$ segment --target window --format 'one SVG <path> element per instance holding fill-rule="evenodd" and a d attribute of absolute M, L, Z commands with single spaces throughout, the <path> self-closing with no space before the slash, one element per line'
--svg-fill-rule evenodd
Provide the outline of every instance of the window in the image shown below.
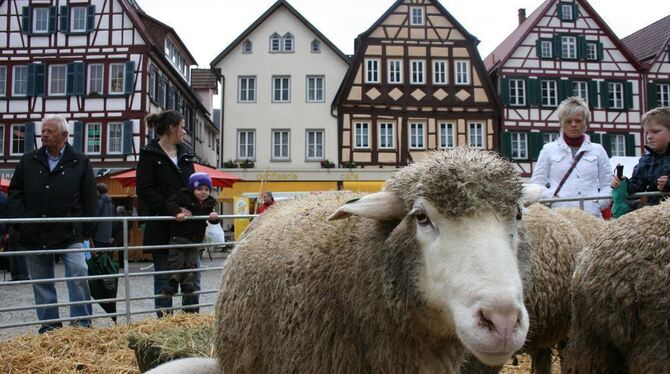
<path fill-rule="evenodd" d="M 100 154 L 101 150 L 101 124 L 97 123 L 87 123 L 86 126 L 86 154 Z"/>
<path fill-rule="evenodd" d="M 658 84 L 657 87 L 657 105 L 662 107 L 666 107 L 670 106 L 670 84 Z"/>
<path fill-rule="evenodd" d="M 294 48 L 294 39 L 292 35 L 290 34 L 286 34 L 283 38 L 283 52 L 293 52 Z"/>
<path fill-rule="evenodd" d="M 324 159 L 324 130 L 307 130 L 306 134 L 307 150 L 306 158 L 309 160 L 320 160 Z"/>
<path fill-rule="evenodd" d="M 623 134 L 611 135 L 611 148 L 610 157 L 615 156 L 626 156 L 626 135 Z"/>
<path fill-rule="evenodd" d="M 156 77 L 157 73 L 155 69 L 151 66 L 149 70 L 148 81 L 148 94 L 151 99 L 156 100 Z M 90 91 L 90 82 L 89 84 L 89 93 Z M 89 67 L 89 71 L 90 73 L 90 69 Z M 90 74 L 89 72 L 89 76 L 90 78 Z"/>
<path fill-rule="evenodd" d="M 609 104 L 609 108 L 616 109 L 624 109 L 624 98 L 623 85 L 624 84 L 620 83 L 608 82 Z"/>
<path fill-rule="evenodd" d="M 470 84 L 470 64 L 468 60 L 455 60 L 456 72 L 456 85 L 465 85 Z"/>
<path fill-rule="evenodd" d="M 548 40 L 542 40 L 540 43 L 540 57 L 543 58 L 553 58 L 553 45 L 552 41 Z"/>
<path fill-rule="evenodd" d="M 576 81 L 574 82 L 573 83 L 573 95 L 579 97 L 588 102 L 588 83 L 584 81 Z"/>
<path fill-rule="evenodd" d="M 402 67 L 402 60 L 388 60 L 388 82 L 391 84 L 403 84 Z"/>
<path fill-rule="evenodd" d="M 321 51 L 321 45 L 320 41 L 316 40 L 313 40 L 310 45 L 310 52 L 313 53 L 320 53 Z"/>
<path fill-rule="evenodd" d="M 247 54 L 248 54 L 252 53 L 253 49 L 253 45 L 251 41 L 248 40 L 243 43 L 242 53 Z"/>
<path fill-rule="evenodd" d="M 541 86 L 541 94 L 542 106 L 557 106 L 558 104 L 557 86 L 557 82 L 552 80 L 544 80 L 540 82 Z"/>
<path fill-rule="evenodd" d="M 123 123 L 108 123 L 107 128 L 107 153 L 112 154 L 121 154 L 123 151 Z"/>
<path fill-rule="evenodd" d="M 526 105 L 525 94 L 526 91 L 525 86 L 525 80 L 521 79 L 509 79 L 509 97 L 510 105 L 515 106 L 522 106 Z"/>
<path fill-rule="evenodd" d="M 565 21 L 570 21 L 574 20 L 573 8 L 572 4 L 562 4 L 560 5 L 561 7 L 562 15 L 561 19 Z"/>
<path fill-rule="evenodd" d="M 49 8 L 45 7 L 39 8 L 33 8 L 33 33 L 48 33 L 49 29 Z"/>
<path fill-rule="evenodd" d="M 561 36 L 561 57 L 568 59 L 576 59 L 577 57 L 576 37 L 572 36 Z"/>
<path fill-rule="evenodd" d="M 251 130 L 238 130 L 238 150 L 237 159 L 246 159 L 253 160 L 255 157 L 255 131 Z"/>
<path fill-rule="evenodd" d="M 5 148 L 4 150 L 5 142 L 5 126 L 1 124 L 0 125 L 0 155 L 4 155 L 4 154 Z"/>
<path fill-rule="evenodd" d="M 411 19 L 410 25 L 424 25 L 424 11 L 423 7 L 411 7 L 410 10 L 411 14 L 410 21 Z"/>
<path fill-rule="evenodd" d="M 71 7 L 70 28 L 70 32 L 85 32 L 87 24 L 87 7 Z"/>
<path fill-rule="evenodd" d="M 543 144 L 546 144 L 557 140 L 559 136 L 559 133 L 551 132 L 553 133 L 542 133 L 542 136 Z"/>
<path fill-rule="evenodd" d="M 255 94 L 256 90 L 256 77 L 238 77 L 238 102 L 255 102 L 256 100 Z"/>
<path fill-rule="evenodd" d="M 10 144 L 11 144 L 10 153 L 13 155 L 22 155 L 25 151 L 25 141 L 26 143 L 25 134 L 25 125 L 11 125 Z"/>
<path fill-rule="evenodd" d="M 322 76 L 307 76 L 307 102 L 325 102 L 324 87 L 324 82 L 325 78 Z"/>
<path fill-rule="evenodd" d="M 281 50 L 281 37 L 276 33 L 274 33 L 270 38 L 270 52 L 280 52 Z"/>
<path fill-rule="evenodd" d="M 49 65 L 49 95 L 66 95 L 66 84 L 67 70 L 66 65 Z"/>
<path fill-rule="evenodd" d="M 469 132 L 468 134 L 469 146 L 476 148 L 480 148 L 480 149 L 484 147 L 484 123 L 469 123 Z"/>
<path fill-rule="evenodd" d="M 379 149 L 395 149 L 394 130 L 394 123 L 386 122 L 381 122 L 379 125 Z"/>
<path fill-rule="evenodd" d="M 454 123 L 439 123 L 439 142 L 440 140 L 439 146 L 441 149 L 454 148 L 455 146 L 455 127 Z"/>
<path fill-rule="evenodd" d="M 443 85 L 448 83 L 448 78 L 447 67 L 448 65 L 446 60 L 434 60 L 433 63 L 433 84 Z"/>
<path fill-rule="evenodd" d="M 27 80 L 28 70 L 27 66 L 13 66 L 13 96 L 27 96 Z"/>
<path fill-rule="evenodd" d="M 115 64 L 110 64 L 109 91 L 110 94 L 124 94 L 125 70 L 125 64 L 121 63 L 113 63 Z"/>
<path fill-rule="evenodd" d="M 6 80 L 7 73 L 6 75 L 7 70 L 6 66 L 0 66 L 0 97 L 6 95 L 6 85 L 7 79 Z M 0 154 L 2 154 L 1 151 Z"/>
<path fill-rule="evenodd" d="M 589 60 L 598 60 L 598 45 L 595 43 L 587 43 L 586 46 L 586 59 Z"/>
<path fill-rule="evenodd" d="M 273 94 L 273 102 L 290 102 L 290 77 L 281 77 L 273 76 L 272 82 L 273 88 L 272 86 Z"/>
<path fill-rule="evenodd" d="M 425 127 L 423 123 L 410 123 L 410 140 L 409 149 L 425 149 L 425 134 L 424 129 Z"/>
<path fill-rule="evenodd" d="M 411 77 L 410 84 L 425 84 L 425 61 L 421 60 L 410 60 L 411 68 Z"/>
<path fill-rule="evenodd" d="M 511 133 L 511 159 L 528 159 L 528 135 L 525 133 Z"/>
<path fill-rule="evenodd" d="M 369 141 L 369 123 L 363 122 L 356 122 L 355 125 L 355 148 L 370 148 Z"/>
<path fill-rule="evenodd" d="M 366 79 L 366 83 L 379 83 L 379 59 L 365 59 L 366 74 L 365 75 Z"/>
<path fill-rule="evenodd" d="M 87 92 L 90 94 L 103 94 L 104 64 L 89 64 L 88 67 L 88 85 Z M 155 78 L 153 74 L 149 74 L 149 96 L 154 97 L 154 84 L 153 78 Z"/>
<path fill-rule="evenodd" d="M 272 130 L 272 160 L 289 160 L 290 155 L 289 154 L 290 146 L 289 144 L 290 134 L 289 130 Z"/>

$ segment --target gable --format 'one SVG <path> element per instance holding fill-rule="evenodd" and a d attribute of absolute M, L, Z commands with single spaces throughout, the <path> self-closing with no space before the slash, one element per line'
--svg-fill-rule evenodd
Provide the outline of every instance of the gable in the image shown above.
<path fill-rule="evenodd" d="M 390 39 L 399 40 L 420 40 L 443 41 L 460 41 L 465 39 L 463 33 L 431 1 L 427 0 L 415 1 L 406 0 L 402 3 L 397 5 L 369 34 L 370 38 Z M 422 15 L 423 22 L 419 23 L 414 23 L 412 19 L 412 11 L 417 11 Z"/>

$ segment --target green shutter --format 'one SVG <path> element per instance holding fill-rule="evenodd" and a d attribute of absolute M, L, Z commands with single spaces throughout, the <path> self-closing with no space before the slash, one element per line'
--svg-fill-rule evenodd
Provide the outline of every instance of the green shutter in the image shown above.
<path fill-rule="evenodd" d="M 509 79 L 510 78 L 506 77 L 501 79 L 501 91 L 500 93 L 502 101 L 504 105 L 509 105 L 510 103 L 509 90 Z"/>
<path fill-rule="evenodd" d="M 29 97 L 35 96 L 35 71 L 36 67 L 34 66 L 37 64 L 29 64 L 27 70 L 27 89 L 26 96 L 31 96 Z"/>
<path fill-rule="evenodd" d="M 72 96 L 74 94 L 75 82 L 75 72 L 74 63 L 68 63 L 67 66 L 66 92 L 67 97 L 68 96 Z"/>
<path fill-rule="evenodd" d="M 563 20 L 564 17 L 562 9 L 562 5 L 559 1 L 559 3 L 557 3 L 557 14 L 559 19 L 562 20 Z"/>
<path fill-rule="evenodd" d="M 511 159 L 511 133 L 509 132 L 503 132 L 502 135 L 502 148 L 503 152 L 502 156 L 508 159 Z"/>
<path fill-rule="evenodd" d="M 554 35 L 553 40 L 553 47 L 554 57 L 560 59 L 562 58 L 562 44 L 561 35 Z"/>
<path fill-rule="evenodd" d="M 88 5 L 87 16 L 87 24 L 86 31 L 89 32 L 93 31 L 95 28 L 94 19 L 95 21 L 95 13 L 96 9 L 95 5 L 90 5 L 89 7 Z"/>
<path fill-rule="evenodd" d="M 133 153 L 133 121 L 125 121 L 123 124 L 123 155 L 129 155 Z"/>
<path fill-rule="evenodd" d="M 542 39 L 538 38 L 536 41 L 536 56 L 540 58 L 544 57 L 542 55 L 541 47 L 542 43 Z"/>
<path fill-rule="evenodd" d="M 49 7 L 49 12 L 48 29 L 49 33 L 55 33 L 56 31 L 57 17 L 57 7 L 53 6 Z"/>
<path fill-rule="evenodd" d="M 601 134 L 601 140 L 600 144 L 602 145 L 606 152 L 609 158 L 610 156 L 611 158 L 611 138 L 610 134 L 606 133 L 605 134 Z"/>
<path fill-rule="evenodd" d="M 32 151 L 35 147 L 35 124 L 32 122 L 25 124 L 25 145 L 24 152 L 28 152 Z"/>
<path fill-rule="evenodd" d="M 633 134 L 628 134 L 626 137 L 626 156 L 630 156 L 632 157 L 636 156 L 636 149 L 635 138 Z"/>
<path fill-rule="evenodd" d="M 66 91 L 68 96 L 80 96 L 84 95 L 84 64 L 81 62 L 75 62 L 67 64 L 67 87 Z"/>
<path fill-rule="evenodd" d="M 604 81 L 603 81 L 601 82 L 600 83 L 600 97 L 601 103 L 600 107 L 609 109 L 610 105 L 609 104 L 609 97 L 608 82 Z"/>
<path fill-rule="evenodd" d="M 576 37 L 577 49 L 577 59 L 586 59 L 587 55 L 587 43 L 585 37 L 581 35 L 577 35 Z"/>
<path fill-rule="evenodd" d="M 528 132 L 528 138 L 529 158 L 534 161 L 538 159 L 540 151 L 543 147 L 542 137 L 542 133 L 538 132 Z"/>
<path fill-rule="evenodd" d="M 573 9 L 573 20 L 575 21 L 579 18 L 580 14 L 578 5 L 576 4 L 578 3 L 575 3 L 572 5 Z"/>
<path fill-rule="evenodd" d="M 135 66 L 135 62 L 133 61 L 129 61 L 125 63 L 125 94 L 128 95 L 132 94 L 134 91 Z"/>
<path fill-rule="evenodd" d="M 566 99 L 568 97 L 573 96 L 573 81 L 565 79 L 559 79 L 558 82 L 558 102 L 560 103 Z"/>
<path fill-rule="evenodd" d="M 36 96 L 46 96 L 46 73 L 45 75 L 46 68 L 46 64 L 35 64 L 34 88 L 34 92 Z"/>
<path fill-rule="evenodd" d="M 649 105 L 649 109 L 652 109 L 658 106 L 657 93 L 657 91 L 658 87 L 656 83 L 652 82 L 650 82 L 648 86 L 649 87 L 648 91 L 649 99 L 648 97 Z"/>
<path fill-rule="evenodd" d="M 602 42 L 598 42 L 597 45 L 597 57 L 600 62 L 601 60 L 602 62 L 604 53 L 603 48 L 603 44 Z"/>
<path fill-rule="evenodd" d="M 60 20 L 59 31 L 67 34 L 69 31 L 69 8 L 66 6 L 61 6 L 60 9 Z"/>
<path fill-rule="evenodd" d="M 540 84 L 538 79 L 531 79 L 526 79 L 527 103 L 528 106 L 537 106 L 541 103 L 540 90 Z"/>
<path fill-rule="evenodd" d="M 32 15 L 31 8 L 27 6 L 23 6 L 25 7 L 22 7 L 22 22 L 21 27 L 22 33 L 26 34 L 30 34 L 32 30 L 32 26 L 31 23 L 32 19 Z"/>
<path fill-rule="evenodd" d="M 588 89 L 589 103 L 591 108 L 598 108 L 598 81 L 594 81 L 590 80 L 592 81 L 588 81 Z"/>
<path fill-rule="evenodd" d="M 623 83 L 624 97 L 624 101 L 625 109 L 632 109 L 634 108 L 633 95 L 633 86 L 632 82 L 627 81 Z"/>
<path fill-rule="evenodd" d="M 79 151 L 83 151 L 83 144 L 84 128 L 84 124 L 80 121 L 75 121 L 74 126 L 73 143 L 72 145 L 75 150 Z"/>

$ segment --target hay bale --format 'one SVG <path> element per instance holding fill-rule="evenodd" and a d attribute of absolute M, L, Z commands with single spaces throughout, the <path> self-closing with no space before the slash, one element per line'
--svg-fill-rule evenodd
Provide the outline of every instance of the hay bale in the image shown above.
<path fill-rule="evenodd" d="M 213 347 L 212 343 L 213 335 L 213 328 L 211 324 L 195 327 L 175 327 L 167 330 L 154 333 L 141 333 L 131 332 L 129 336 L 129 342 L 128 347 L 134 350 L 140 372 L 143 373 L 157 366 L 166 362 L 181 358 L 192 357 L 211 357 L 213 353 Z"/>

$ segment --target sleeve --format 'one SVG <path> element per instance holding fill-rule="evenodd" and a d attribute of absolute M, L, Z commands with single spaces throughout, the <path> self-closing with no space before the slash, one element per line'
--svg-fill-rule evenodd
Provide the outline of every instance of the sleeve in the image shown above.
<path fill-rule="evenodd" d="M 180 201 L 179 197 L 180 193 L 176 193 L 172 195 L 168 199 L 165 204 L 165 207 L 169 215 L 176 216 L 180 211 L 180 207 L 184 205 L 180 203 Z"/>
<path fill-rule="evenodd" d="M 632 194 L 645 191 L 647 183 L 645 182 L 643 177 L 645 173 L 646 163 L 643 156 L 638 163 L 634 168 L 631 178 L 628 179 L 627 186 L 627 193 Z"/>
<path fill-rule="evenodd" d="M 154 166 L 150 158 L 140 153 L 138 165 L 136 172 L 136 189 L 138 197 L 149 209 L 151 214 L 168 215 L 165 205 L 165 201 L 161 195 L 157 190 L 156 185 L 161 182 L 156 180 L 154 170 Z"/>
<path fill-rule="evenodd" d="M 22 158 L 16 168 L 10 182 L 8 197 L 8 217 L 17 218 L 26 218 L 26 211 L 24 195 L 24 159 Z"/>
<path fill-rule="evenodd" d="M 598 163 L 598 175 L 599 191 L 599 195 L 611 195 L 612 193 L 611 185 L 613 177 L 613 172 L 606 151 L 602 147 L 599 152 Z M 610 206 L 610 199 L 600 199 L 599 202 L 600 208 L 604 209 Z"/>
<path fill-rule="evenodd" d="M 551 189 L 547 187 L 549 180 L 549 174 L 551 169 L 549 152 L 545 145 L 542 149 L 540 153 L 537 161 L 534 166 L 532 175 L 530 181 L 531 184 L 535 184 L 541 187 L 542 191 L 542 198 L 551 198 Z"/>
<path fill-rule="evenodd" d="M 96 183 L 93 171 L 90 162 L 89 158 L 84 158 L 84 170 L 80 187 L 80 192 L 81 204 L 84 217 L 94 217 L 98 215 L 98 207 L 96 193 Z M 95 222 L 85 222 L 82 226 L 84 237 L 90 237 L 93 235 L 95 227 Z"/>

